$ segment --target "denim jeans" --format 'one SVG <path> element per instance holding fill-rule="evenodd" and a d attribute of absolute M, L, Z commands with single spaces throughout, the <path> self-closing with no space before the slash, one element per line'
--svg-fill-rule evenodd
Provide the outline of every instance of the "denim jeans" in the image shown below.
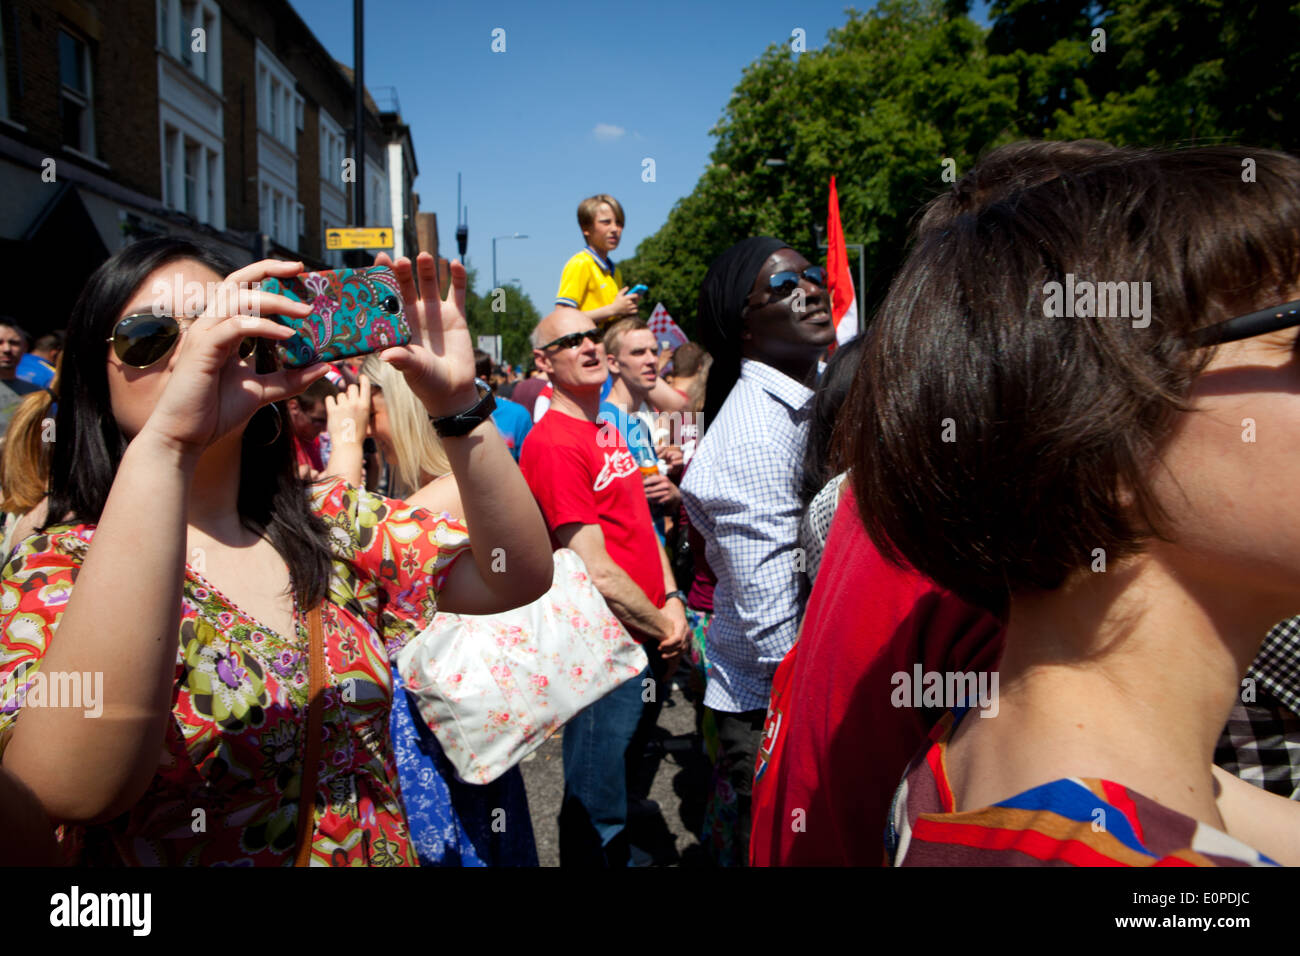
<path fill-rule="evenodd" d="M 560 865 L 572 866 L 619 867 L 627 865 L 628 851 L 625 831 L 628 803 L 625 756 L 643 711 L 643 679 L 651 676 L 649 667 L 582 711 L 564 725 L 562 734 L 565 792 L 559 820 Z"/>

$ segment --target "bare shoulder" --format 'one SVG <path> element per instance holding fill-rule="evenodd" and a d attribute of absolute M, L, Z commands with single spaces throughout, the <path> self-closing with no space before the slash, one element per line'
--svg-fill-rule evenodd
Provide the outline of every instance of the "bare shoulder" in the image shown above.
<path fill-rule="evenodd" d="M 48 497 L 41 500 L 33 509 L 21 517 L 15 527 L 12 541 L 16 544 L 35 532 L 46 520 L 48 512 Z"/>

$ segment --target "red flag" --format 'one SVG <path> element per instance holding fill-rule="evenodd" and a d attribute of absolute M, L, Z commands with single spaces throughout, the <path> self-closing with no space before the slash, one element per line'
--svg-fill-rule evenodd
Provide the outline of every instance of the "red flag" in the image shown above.
<path fill-rule="evenodd" d="M 836 329 L 836 343 L 840 344 L 856 336 L 859 330 L 854 288 L 841 221 L 835 176 L 832 175 L 830 182 L 829 204 L 827 233 L 828 237 L 827 270 L 833 322 Z"/>

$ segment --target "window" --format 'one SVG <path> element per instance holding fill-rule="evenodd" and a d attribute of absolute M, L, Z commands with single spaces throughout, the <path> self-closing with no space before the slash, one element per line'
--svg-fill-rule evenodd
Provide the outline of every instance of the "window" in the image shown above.
<path fill-rule="evenodd" d="M 9 119 L 11 115 L 9 107 L 7 77 L 7 62 L 5 54 L 4 19 L 4 9 L 0 7 L 0 118 Z"/>
<path fill-rule="evenodd" d="M 178 132 L 167 127 L 164 134 L 163 150 L 164 159 L 163 198 L 165 208 L 177 208 L 177 199 L 175 194 L 174 179 L 175 174 L 174 161 Z"/>
<path fill-rule="evenodd" d="M 271 133 L 278 138 L 280 136 L 279 125 L 279 110 L 280 84 L 273 78 L 270 82 L 269 107 L 269 113 L 268 126 Z"/>
<path fill-rule="evenodd" d="M 217 153 L 207 152 L 207 184 L 206 193 L 207 215 L 205 222 L 217 222 L 217 184 L 219 173 L 219 167 Z"/>
<path fill-rule="evenodd" d="M 193 70 L 195 66 L 195 59 L 192 47 L 193 43 L 192 32 L 195 26 L 195 6 L 193 2 L 181 3 L 181 12 L 180 23 L 181 27 L 180 38 L 180 59 Z M 200 61 L 204 58 L 200 57 Z"/>
<path fill-rule="evenodd" d="M 295 203 L 296 217 L 296 230 L 294 242 L 295 247 L 301 244 L 301 238 L 305 233 L 305 212 L 303 204 Z"/>
<path fill-rule="evenodd" d="M 58 34 L 59 67 L 61 92 L 60 97 L 60 112 L 64 145 L 88 155 L 94 155 L 93 138 L 90 52 L 86 42 L 63 29 Z"/>
<path fill-rule="evenodd" d="M 200 215 L 198 184 L 200 156 L 200 147 L 188 139 L 185 144 L 184 157 L 184 192 L 185 200 L 184 211 L 196 219 L 204 218 Z"/>
<path fill-rule="evenodd" d="M 280 199 L 279 194 L 273 191 L 269 191 L 271 198 L 271 235 L 278 239 L 280 235 Z"/>

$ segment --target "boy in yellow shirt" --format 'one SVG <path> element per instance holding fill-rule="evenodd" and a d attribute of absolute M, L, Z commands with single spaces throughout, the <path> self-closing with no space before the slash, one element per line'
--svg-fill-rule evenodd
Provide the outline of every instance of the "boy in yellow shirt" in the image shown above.
<path fill-rule="evenodd" d="M 624 226 L 624 212 L 618 200 L 608 194 L 599 194 L 583 200 L 578 207 L 578 222 L 588 245 L 569 259 L 564 268 L 555 304 L 580 310 L 600 328 L 615 319 L 637 315 L 638 296 L 627 294 L 627 287 L 623 285 L 620 271 L 608 257 L 618 245 Z"/>

